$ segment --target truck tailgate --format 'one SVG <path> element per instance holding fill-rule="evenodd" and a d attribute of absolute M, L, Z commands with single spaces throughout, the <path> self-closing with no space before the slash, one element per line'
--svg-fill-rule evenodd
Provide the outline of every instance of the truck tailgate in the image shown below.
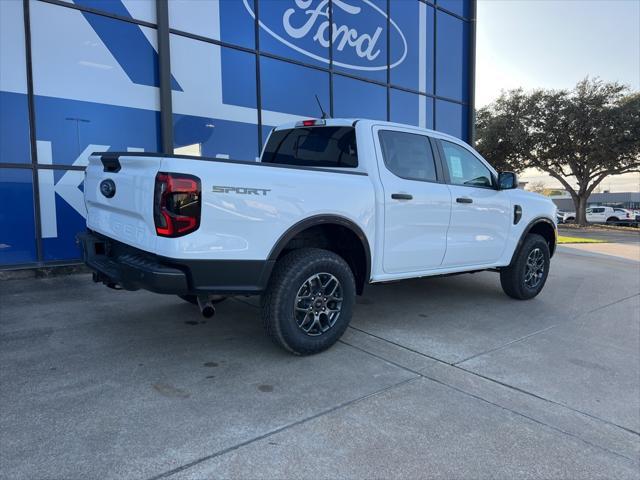
<path fill-rule="evenodd" d="M 102 155 L 90 156 L 84 184 L 85 199 L 87 212 L 87 227 L 126 244 L 148 251 L 153 250 L 156 240 L 156 235 L 153 214 L 153 205 L 155 178 L 162 161 L 161 157 L 143 156 L 121 154 L 113 157 Z"/>

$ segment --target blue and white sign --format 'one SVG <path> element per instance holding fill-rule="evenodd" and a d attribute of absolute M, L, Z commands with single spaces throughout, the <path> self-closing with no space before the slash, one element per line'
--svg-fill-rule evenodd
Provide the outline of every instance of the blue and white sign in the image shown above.
<path fill-rule="evenodd" d="M 272 37 L 287 47 L 312 59 L 328 65 L 330 61 L 327 50 L 332 43 L 334 47 L 333 65 L 352 70 L 386 71 L 387 66 L 385 34 L 388 19 L 392 27 L 391 35 L 397 35 L 404 47 L 389 63 L 390 68 L 394 68 L 405 60 L 407 52 L 407 44 L 405 36 L 394 20 L 388 17 L 385 11 L 369 0 L 354 2 L 350 0 L 333 0 L 333 16 L 347 21 L 343 24 L 336 23 L 331 34 L 330 23 L 329 0 L 322 0 L 318 2 L 311 0 L 295 0 L 292 4 L 285 2 L 270 6 L 268 19 L 259 20 L 259 26 Z M 242 0 L 251 17 L 255 18 L 254 11 L 248 0 Z"/>
<path fill-rule="evenodd" d="M 169 7 L 170 39 L 174 142 L 176 152 L 215 157 L 251 160 L 259 156 L 260 141 L 273 125 L 320 114 L 314 96 L 338 116 L 364 116 L 438 128 L 464 138 L 468 111 L 468 22 L 419 0 L 245 0 L 170 0 Z M 16 201 L 0 202 L 0 223 L 16 227 L 0 230 L 0 266 L 36 262 L 36 237 L 41 240 L 43 261 L 76 260 L 80 255 L 73 238 L 84 227 L 83 170 L 92 151 L 158 151 L 160 147 L 160 108 L 157 29 L 82 10 L 83 6 L 143 22 L 156 23 L 155 0 L 65 0 L 81 9 L 34 0 L 29 2 L 35 125 L 29 126 L 23 1 L 0 1 L 0 196 Z M 30 132 L 35 131 L 36 152 L 31 153 Z M 460 11 L 465 16 L 469 0 L 464 0 Z M 39 210 L 39 228 L 36 232 L 35 214 Z M 332 79 L 328 69 L 332 62 L 335 73 Z M 254 53 L 257 44 L 265 55 Z M 39 163 L 32 169 L 32 155 Z"/>

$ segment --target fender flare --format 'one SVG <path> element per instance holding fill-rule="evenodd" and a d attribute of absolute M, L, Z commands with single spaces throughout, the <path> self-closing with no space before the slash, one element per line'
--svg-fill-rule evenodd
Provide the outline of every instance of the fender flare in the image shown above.
<path fill-rule="evenodd" d="M 367 237 L 363 231 L 356 223 L 349 219 L 338 215 L 332 215 L 322 214 L 312 216 L 298 222 L 287 229 L 280 237 L 271 250 L 267 259 L 269 261 L 275 262 L 291 239 L 303 231 L 309 228 L 321 225 L 338 225 L 348 229 L 357 236 L 361 243 L 365 253 L 365 261 L 364 284 L 369 283 L 371 268 L 371 252 L 369 242 Z"/>
<path fill-rule="evenodd" d="M 524 230 L 521 235 L 512 255 L 509 265 L 512 265 L 518 253 L 519 252 L 526 237 L 536 225 L 541 224 L 547 224 L 551 227 L 554 232 L 554 236 L 553 243 L 550 247 L 550 258 L 554 255 L 557 244 L 557 239 L 558 235 L 557 228 L 554 222 L 549 218 L 544 216 L 540 216 L 533 219 L 529 222 Z"/>

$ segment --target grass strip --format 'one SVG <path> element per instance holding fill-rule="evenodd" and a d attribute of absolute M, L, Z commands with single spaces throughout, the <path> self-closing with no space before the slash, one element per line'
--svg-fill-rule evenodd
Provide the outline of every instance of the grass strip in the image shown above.
<path fill-rule="evenodd" d="M 558 244 L 568 244 L 589 243 L 607 243 L 602 240 L 589 238 L 579 237 L 566 236 L 560 235 L 558 238 Z"/>

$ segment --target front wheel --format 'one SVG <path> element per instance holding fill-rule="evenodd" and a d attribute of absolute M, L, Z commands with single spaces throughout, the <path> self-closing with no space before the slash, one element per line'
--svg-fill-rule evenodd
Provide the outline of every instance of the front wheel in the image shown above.
<path fill-rule="evenodd" d="M 352 271 L 343 258 L 330 251 L 314 248 L 305 248 L 290 252 L 277 262 L 268 287 L 261 299 L 262 317 L 267 334 L 279 345 L 295 355 L 308 355 L 318 353 L 332 346 L 343 334 L 350 322 L 355 298 L 355 281 Z"/>
<path fill-rule="evenodd" d="M 548 275 L 550 264 L 550 254 L 549 247 L 545 239 L 541 236 L 537 234 L 529 234 L 525 239 L 522 246 L 517 253 L 515 258 L 511 265 L 500 270 L 500 277 L 501 285 L 505 293 L 509 296 L 516 299 L 530 299 L 538 295 L 544 286 Z"/>

